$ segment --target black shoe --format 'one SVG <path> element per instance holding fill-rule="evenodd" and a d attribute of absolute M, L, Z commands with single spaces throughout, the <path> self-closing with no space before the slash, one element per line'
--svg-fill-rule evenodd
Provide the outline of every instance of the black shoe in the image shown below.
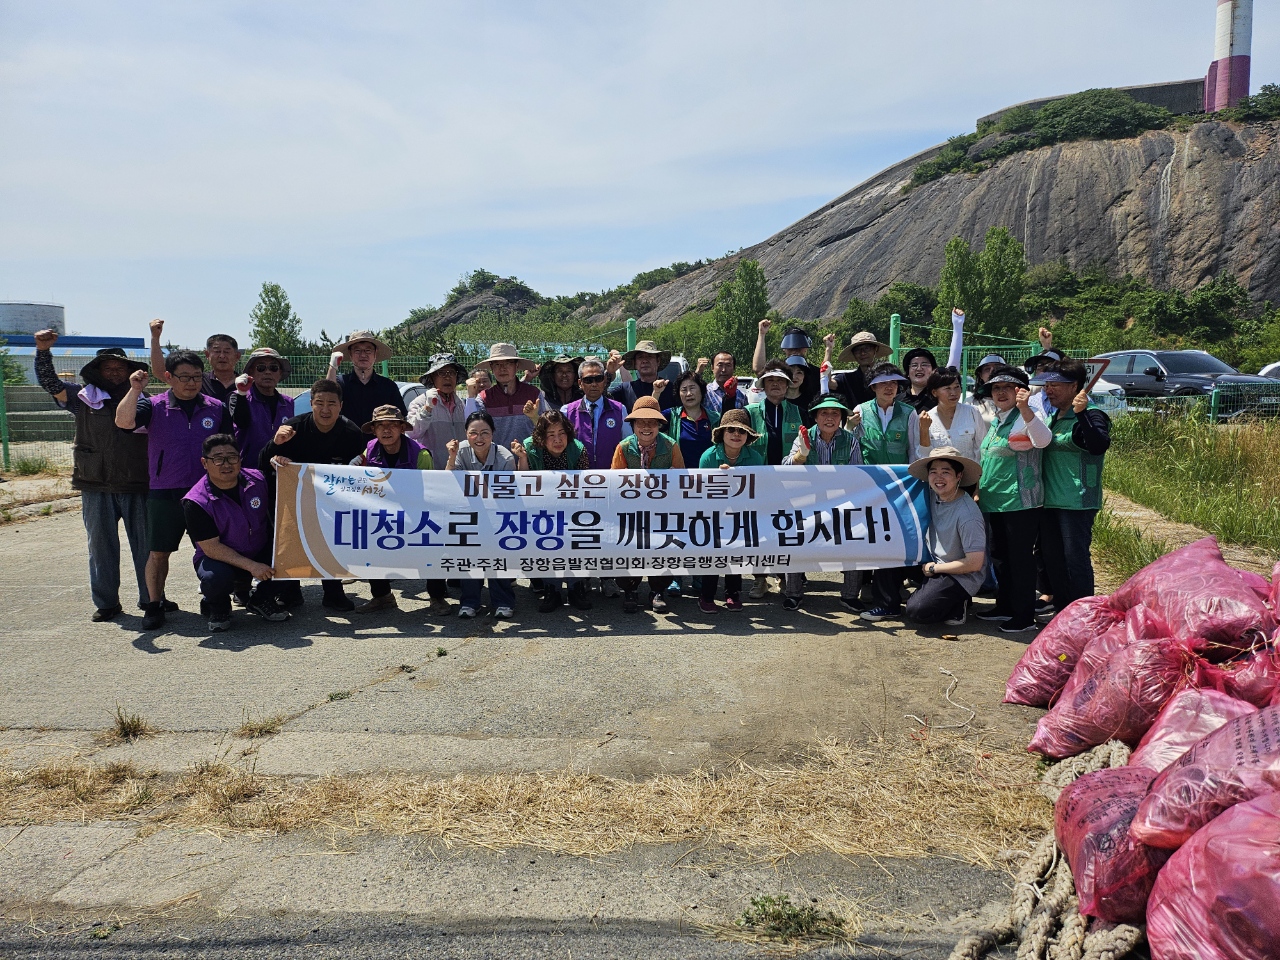
<path fill-rule="evenodd" d="M 161 602 L 161 608 L 165 613 L 178 612 L 180 609 L 179 605 L 174 601 L 164 598 Z"/>
<path fill-rule="evenodd" d="M 976 614 L 977 619 L 990 622 L 1006 622 L 1012 619 L 1009 615 L 1005 614 L 994 608 L 984 612 Z"/>
<path fill-rule="evenodd" d="M 148 603 L 144 609 L 145 612 L 141 628 L 145 631 L 150 631 L 160 629 L 165 623 L 165 613 L 161 602 L 157 601 Z"/>
<path fill-rule="evenodd" d="M 637 613 L 639 601 L 637 591 L 629 590 L 624 592 L 624 602 L 623 607 L 624 613 Z"/>
<path fill-rule="evenodd" d="M 858 599 L 842 598 L 838 600 L 843 607 L 852 613 L 857 614 L 861 614 L 867 607 Z"/>
<path fill-rule="evenodd" d="M 966 600 L 961 602 L 958 606 L 944 622 L 946 625 L 953 626 L 965 625 L 967 618 L 969 601 Z"/>
<path fill-rule="evenodd" d="M 785 610 L 792 611 L 800 609 L 802 602 L 802 597 L 785 597 L 782 604 Z"/>
<path fill-rule="evenodd" d="M 246 605 L 247 609 L 270 622 L 279 622 L 290 619 L 291 614 L 280 605 L 275 597 L 264 597 L 258 598 L 250 596 Z"/>
<path fill-rule="evenodd" d="M 1037 630 L 1038 626 L 1034 621 L 1023 624 L 1016 624 L 1012 620 L 1002 624 L 999 629 L 1004 633 L 1017 634 Z"/>
<path fill-rule="evenodd" d="M 251 592 L 247 589 L 234 592 L 233 598 L 235 605 L 247 609 L 250 605 Z"/>
<path fill-rule="evenodd" d="M 569 601 L 576 609 L 583 610 L 589 610 L 593 608 L 593 604 L 589 597 L 588 589 L 585 584 L 571 588 L 569 592 Z"/>
<path fill-rule="evenodd" d="M 279 591 L 276 598 L 282 607 L 290 609 L 302 606 L 304 602 L 304 599 L 300 588 L 296 587 L 291 589 L 284 589 Z"/>
<path fill-rule="evenodd" d="M 122 613 L 122 607 L 119 603 L 112 607 L 106 608 L 96 608 L 91 618 L 92 622 L 105 622 L 113 620 L 115 617 Z"/>
<path fill-rule="evenodd" d="M 355 608 L 355 603 L 344 593 L 337 593 L 330 595 L 325 595 L 322 601 L 322 607 L 338 612 L 352 612 Z"/>
<path fill-rule="evenodd" d="M 538 612 L 543 613 L 548 613 L 556 611 L 564 602 L 563 598 L 559 591 L 544 591 L 541 598 L 538 608 Z"/>

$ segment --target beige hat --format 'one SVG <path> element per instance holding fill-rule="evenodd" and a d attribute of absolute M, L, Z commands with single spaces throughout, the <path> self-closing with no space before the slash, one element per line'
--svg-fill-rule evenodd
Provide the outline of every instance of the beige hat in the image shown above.
<path fill-rule="evenodd" d="M 956 448 L 949 446 L 931 448 L 928 454 L 913 462 L 908 469 L 910 475 L 923 482 L 927 482 L 930 463 L 935 460 L 944 459 L 959 463 L 964 467 L 958 483 L 963 487 L 976 485 L 981 478 L 982 468 L 977 462 L 961 455 Z"/>
<path fill-rule="evenodd" d="M 520 357 L 517 347 L 513 344 L 507 343 L 496 343 L 491 345 L 488 359 L 475 364 L 477 369 L 482 369 L 491 373 L 491 363 L 496 360 L 511 360 L 517 362 L 517 373 L 537 371 L 538 365 L 530 360 Z"/>
<path fill-rule="evenodd" d="M 387 404 L 376 407 L 372 414 L 372 419 L 363 425 L 362 431 L 367 434 L 372 434 L 378 423 L 397 423 L 403 426 L 402 432 L 411 429 L 411 425 L 399 408 L 394 405 Z"/>
<path fill-rule="evenodd" d="M 647 340 L 638 342 L 633 350 L 626 352 L 622 357 L 624 366 L 631 370 L 635 369 L 635 358 L 637 353 L 645 353 L 657 355 L 659 369 L 663 369 L 670 362 L 672 355 L 670 351 L 660 350 L 654 341 Z"/>
<path fill-rule="evenodd" d="M 637 399 L 631 412 L 624 419 L 628 421 L 643 420 L 652 420 L 666 422 L 667 418 L 662 412 L 658 399 L 650 396 Z"/>
<path fill-rule="evenodd" d="M 837 358 L 837 362 L 843 364 L 857 363 L 854 353 L 855 349 L 864 345 L 869 345 L 877 347 L 876 358 L 882 358 L 888 356 L 892 353 L 891 347 L 881 342 L 870 332 L 863 331 L 856 334 L 852 337 L 849 345 L 841 351 Z"/>
<path fill-rule="evenodd" d="M 740 427 L 745 429 L 748 435 L 748 444 L 758 440 L 760 435 L 753 429 L 750 414 L 744 409 L 739 408 L 725 412 L 719 423 L 712 431 L 712 442 L 716 444 L 723 444 L 723 436 L 727 427 Z"/>
<path fill-rule="evenodd" d="M 283 357 L 275 350 L 271 348 L 258 348 L 252 352 L 246 360 L 243 368 L 246 373 L 250 372 L 257 361 L 265 359 L 276 360 L 282 368 L 282 380 L 289 378 L 291 371 L 291 365 L 288 359 Z"/>
<path fill-rule="evenodd" d="M 349 349 L 353 343 L 364 341 L 372 342 L 377 349 L 375 360 L 380 361 L 389 360 L 394 353 L 387 344 L 375 336 L 373 332 L 368 330 L 357 330 L 349 334 L 344 342 L 335 344 L 334 351 L 341 351 L 346 359 L 351 360 Z"/>

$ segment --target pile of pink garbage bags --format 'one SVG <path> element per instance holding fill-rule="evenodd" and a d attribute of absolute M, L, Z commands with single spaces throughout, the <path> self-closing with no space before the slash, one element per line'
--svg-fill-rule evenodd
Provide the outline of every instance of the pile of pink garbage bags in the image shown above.
<path fill-rule="evenodd" d="M 1280 639 L 1280 563 L 1271 580 L 1227 565 L 1214 538 L 1206 538 L 1165 556 L 1137 573 L 1112 595 L 1083 598 L 1063 610 L 1030 645 L 1007 683 L 1005 702 L 1049 708 L 1028 748 L 1053 759 L 1069 757 L 1115 739 L 1135 748 L 1127 766 L 1084 775 L 1063 791 L 1055 805 L 1055 833 L 1075 876 L 1082 914 L 1113 923 L 1145 923 L 1153 960 L 1261 960 L 1280 957 Z"/>

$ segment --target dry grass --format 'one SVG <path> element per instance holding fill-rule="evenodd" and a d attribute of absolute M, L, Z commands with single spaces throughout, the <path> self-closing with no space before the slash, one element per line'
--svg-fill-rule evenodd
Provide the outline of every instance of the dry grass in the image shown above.
<path fill-rule="evenodd" d="M 1037 794 L 1035 760 L 1017 752 L 989 753 L 971 741 L 936 736 L 928 742 L 820 743 L 798 767 L 760 769 L 737 763 L 730 768 L 633 781 L 570 771 L 541 774 L 469 776 L 430 781 L 404 776 L 335 776 L 306 780 L 259 776 L 250 770 L 210 763 L 177 778 L 148 778 L 148 814 L 139 818 L 138 777 L 91 766 L 46 767 L 28 771 L 0 771 L 0 823 L 43 823 L 133 815 L 144 822 L 279 833 L 298 830 L 414 836 L 491 848 L 524 846 L 582 856 L 604 855 L 636 845 L 679 842 L 734 843 L 767 857 L 822 849 L 849 856 L 905 857 L 946 856 L 991 866 L 1009 849 L 1024 849 L 1051 824 L 1051 807 Z"/>
<path fill-rule="evenodd" d="M 266 718 L 251 718 L 246 715 L 245 721 L 235 732 L 235 736 L 245 739 L 254 739 L 266 737 L 278 733 L 282 726 L 292 718 L 284 714 L 277 714 Z"/>
<path fill-rule="evenodd" d="M 153 735 L 158 731 L 153 725 L 138 714 L 128 712 L 122 705 L 117 704 L 112 726 L 98 735 L 98 740 L 103 743 L 133 742 L 141 738 Z"/>

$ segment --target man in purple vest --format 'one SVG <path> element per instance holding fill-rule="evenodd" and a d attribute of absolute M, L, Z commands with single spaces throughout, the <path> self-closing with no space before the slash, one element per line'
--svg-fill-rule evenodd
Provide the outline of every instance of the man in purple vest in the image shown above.
<path fill-rule="evenodd" d="M 166 356 L 164 377 L 171 389 L 154 399 L 144 394 L 150 376 L 144 371 L 135 371 L 130 378 L 130 388 L 117 407 L 114 420 L 117 427 L 130 432 L 145 430 L 148 437 L 148 475 L 150 486 L 147 503 L 148 556 L 146 578 L 149 596 L 142 626 L 144 630 L 156 630 L 165 623 L 165 614 L 178 608 L 164 596 L 170 556 L 179 547 L 186 530 L 182 499 L 204 474 L 201 458 L 204 440 L 216 434 L 230 434 L 233 428 L 228 411 L 221 401 L 202 393 L 204 367 L 202 358 L 190 350 L 178 350 Z"/>
<path fill-rule="evenodd" d="M 256 465 L 263 450 L 286 419 L 294 416 L 294 399 L 278 392 L 277 387 L 291 373 L 289 361 L 272 348 L 260 348 L 251 353 L 246 363 L 244 373 L 237 378 L 236 389 L 229 398 L 228 405 L 242 459 L 247 464 Z"/>
<path fill-rule="evenodd" d="M 589 357 L 580 364 L 578 370 L 578 383 L 584 397 L 563 406 L 561 411 L 573 426 L 575 437 L 585 446 L 591 470 L 609 470 L 614 452 L 621 441 L 632 433 L 631 425 L 625 420 L 627 412 L 623 404 L 604 396 L 608 375 L 605 363 L 594 357 Z"/>
<path fill-rule="evenodd" d="M 271 562 L 273 519 L 265 479 L 260 471 L 241 468 L 241 459 L 234 436 L 216 433 L 203 441 L 201 462 L 206 473 L 181 500 L 187 530 L 195 547 L 194 564 L 202 595 L 201 609 L 212 633 L 231 629 L 231 592 L 248 594 L 247 609 L 274 623 L 289 619 L 290 613 L 279 605 L 275 595 Z M 248 591 L 253 578 L 259 581 L 252 593 Z"/>

